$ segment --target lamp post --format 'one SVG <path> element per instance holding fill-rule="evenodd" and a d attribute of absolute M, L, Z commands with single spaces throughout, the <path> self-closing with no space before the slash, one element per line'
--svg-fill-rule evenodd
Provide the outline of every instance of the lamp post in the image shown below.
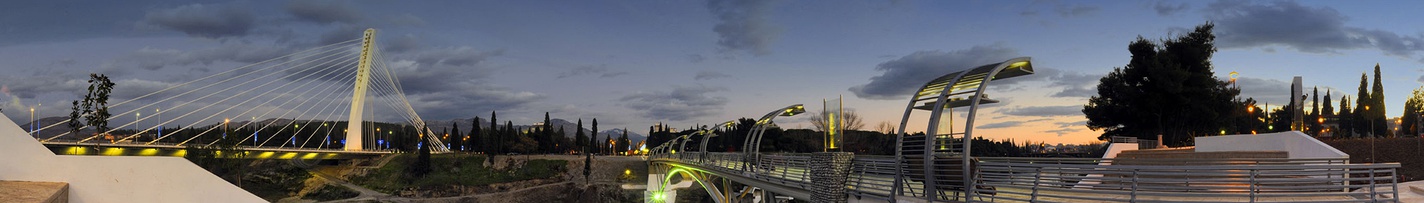
<path fill-rule="evenodd" d="M 1371 127 L 1371 131 L 1369 132 L 1370 136 L 1370 149 L 1371 157 L 1370 162 L 1372 163 L 1376 162 L 1375 155 L 1375 132 L 1374 127 L 1373 118 L 1366 118 L 1367 123 Z M 1365 108 L 1366 112 L 1368 112 L 1370 106 L 1366 105 Z"/>
<path fill-rule="evenodd" d="M 158 132 L 156 136 L 155 135 L 155 139 L 162 136 L 162 126 L 161 113 L 158 108 L 155 108 L 156 116 L 159 122 L 157 122 L 156 127 L 158 128 Z"/>
<path fill-rule="evenodd" d="M 34 116 L 35 108 L 33 107 L 31 108 L 30 109 L 30 124 L 29 128 L 30 128 L 29 134 L 33 137 L 34 137 Z"/>

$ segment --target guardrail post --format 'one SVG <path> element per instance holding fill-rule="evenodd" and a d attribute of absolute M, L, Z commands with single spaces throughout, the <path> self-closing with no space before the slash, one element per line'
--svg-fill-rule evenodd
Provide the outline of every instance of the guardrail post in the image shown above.
<path fill-rule="evenodd" d="M 1128 202 L 1136 202 L 1136 198 L 1138 186 L 1138 173 L 1139 169 L 1133 169 L 1132 174 L 1132 184 L 1130 196 L 1130 201 Z"/>
<path fill-rule="evenodd" d="M 850 171 L 851 161 L 855 154 L 848 152 L 821 152 L 819 153 L 813 153 L 809 162 L 807 171 L 802 173 L 810 176 L 810 180 L 811 202 L 822 203 L 838 203 L 847 201 L 846 188 L 846 182 Z"/>
<path fill-rule="evenodd" d="M 1399 169 L 1395 168 L 1397 169 L 1393 169 L 1389 172 L 1391 173 L 1390 179 L 1391 177 L 1392 197 L 1392 201 L 1398 202 L 1400 200 L 1398 189 L 1398 181 L 1397 170 Z"/>
<path fill-rule="evenodd" d="M 1250 172 L 1249 189 L 1249 194 L 1250 202 L 1254 203 L 1257 199 L 1257 191 L 1258 187 L 1256 179 L 1257 175 L 1257 170 L 1259 169 L 1254 169 L 1254 168 L 1249 171 Z"/>
<path fill-rule="evenodd" d="M 1041 166 L 1037 168 L 1035 168 L 1034 180 L 1033 185 L 1031 188 L 1032 190 L 1030 198 L 1030 202 L 1037 202 L 1038 188 L 1040 185 L 1042 170 Z"/>
<path fill-rule="evenodd" d="M 1375 167 L 1371 167 L 1370 169 L 1369 167 L 1369 178 L 1370 186 L 1369 193 L 1371 201 L 1372 202 L 1378 202 L 1377 196 L 1378 198 L 1378 196 L 1375 189 L 1377 180 L 1376 181 L 1376 176 Z"/>

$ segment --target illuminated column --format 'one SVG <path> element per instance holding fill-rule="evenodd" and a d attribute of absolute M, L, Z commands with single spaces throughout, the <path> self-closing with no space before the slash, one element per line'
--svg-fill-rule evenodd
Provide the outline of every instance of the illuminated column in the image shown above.
<path fill-rule="evenodd" d="M 356 77 L 348 123 L 347 135 L 346 139 L 345 150 L 350 151 L 359 151 L 363 150 L 363 141 L 362 129 L 365 95 L 369 81 L 369 75 L 371 62 L 372 48 L 374 41 L 375 29 L 367 29 L 364 34 L 361 54 L 358 63 L 357 77 Z"/>

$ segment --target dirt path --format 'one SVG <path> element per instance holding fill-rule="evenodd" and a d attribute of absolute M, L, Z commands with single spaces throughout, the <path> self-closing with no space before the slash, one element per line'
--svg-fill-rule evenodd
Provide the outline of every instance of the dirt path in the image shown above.
<path fill-rule="evenodd" d="M 325 173 L 317 171 L 312 171 L 313 175 L 331 184 L 341 186 L 356 192 L 360 193 L 356 198 L 367 197 L 382 197 L 391 196 L 391 195 L 370 189 L 342 180 L 341 179 Z"/>

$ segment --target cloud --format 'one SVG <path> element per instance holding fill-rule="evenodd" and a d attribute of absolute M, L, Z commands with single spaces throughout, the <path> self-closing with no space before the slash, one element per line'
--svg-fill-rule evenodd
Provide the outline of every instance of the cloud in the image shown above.
<path fill-rule="evenodd" d="M 254 18 L 246 9 L 231 5 L 214 5 L 192 4 L 169 9 L 158 10 L 148 12 L 138 26 L 154 26 L 179 31 L 193 37 L 214 38 L 245 36 L 253 27 Z"/>
<path fill-rule="evenodd" d="M 76 95 L 82 95 L 84 90 L 88 84 L 85 80 L 87 76 L 82 78 L 76 77 L 72 74 L 51 74 L 47 75 L 6 75 L 0 76 L 0 84 L 9 89 L 7 94 L 23 99 L 33 99 L 42 94 L 58 92 L 64 92 L 73 93 Z"/>
<path fill-rule="evenodd" d="M 1065 106 L 1032 106 L 1024 107 L 1020 106 L 1016 107 L 997 110 L 996 113 L 1001 113 L 1016 116 L 1041 116 L 1045 117 L 1060 116 L 1079 116 L 1083 115 L 1081 111 L 1083 107 L 1078 105 L 1067 105 Z"/>
<path fill-rule="evenodd" d="M 1059 122 L 1053 123 L 1059 126 L 1060 128 L 1081 127 L 1086 127 L 1086 124 L 1087 120 L 1080 120 L 1082 121 L 1063 122 Z"/>
<path fill-rule="evenodd" d="M 381 44 L 386 45 L 380 47 L 384 50 L 381 50 L 390 53 L 401 53 L 410 51 L 422 48 L 421 38 L 415 35 L 411 34 L 397 36 Z"/>
<path fill-rule="evenodd" d="M 700 54 L 689 54 L 688 57 L 689 61 L 693 63 L 700 63 L 706 60 L 706 59 L 707 58 Z"/>
<path fill-rule="evenodd" d="M 420 18 L 411 14 L 400 14 L 402 15 L 397 15 L 386 17 L 384 23 L 395 26 L 422 26 L 428 23 L 421 18 Z"/>
<path fill-rule="evenodd" d="M 620 76 L 628 74 L 628 72 L 620 71 L 612 71 L 604 65 L 599 65 L 597 66 L 583 66 L 572 69 L 567 72 L 560 73 L 557 78 L 561 79 L 563 78 L 580 76 L 587 75 L 597 75 L 601 78 L 611 78 Z"/>
<path fill-rule="evenodd" d="M 730 75 L 718 72 L 706 71 L 702 71 L 697 73 L 694 77 L 695 80 L 710 80 L 714 79 L 731 77 Z"/>
<path fill-rule="evenodd" d="M 875 69 L 883 73 L 878 76 L 871 77 L 869 83 L 848 88 L 858 97 L 868 99 L 888 100 L 893 99 L 902 99 L 934 78 L 947 74 L 987 64 L 1001 62 L 1019 55 L 1016 50 L 998 45 L 991 46 L 975 46 L 968 49 L 947 52 L 941 51 L 920 51 L 889 61 L 879 64 Z"/>
<path fill-rule="evenodd" d="M 1424 49 L 1424 36 L 1403 36 L 1389 31 L 1346 26 L 1347 17 L 1333 8 L 1304 6 L 1292 1 L 1274 1 L 1266 4 L 1238 1 L 1220 1 L 1207 5 L 1208 19 L 1216 23 L 1217 45 L 1223 48 L 1247 48 L 1277 46 L 1288 47 L 1302 52 L 1313 53 L 1337 53 L 1342 50 L 1366 48 L 1379 50 L 1389 55 L 1410 58 L 1416 57 L 1418 52 Z"/>
<path fill-rule="evenodd" d="M 1062 17 L 1075 17 L 1091 15 L 1096 13 L 1101 8 L 1091 6 L 1079 5 L 1059 5 L 1053 10 Z"/>
<path fill-rule="evenodd" d="M 361 20 L 361 14 L 355 8 L 344 1 L 322 0 L 298 0 L 289 2 L 285 8 L 288 13 L 294 16 L 299 20 L 323 24 L 340 23 L 346 23 L 348 24 L 355 23 Z"/>
<path fill-rule="evenodd" d="M 487 114 L 492 111 L 504 111 L 523 108 L 534 102 L 544 99 L 545 95 L 524 91 L 515 91 L 503 88 L 487 85 L 459 84 L 440 92 L 432 92 L 407 95 L 412 107 L 424 117 L 430 119 L 442 119 L 465 118 L 475 115 Z"/>
<path fill-rule="evenodd" d="M 486 67 L 482 63 L 490 57 L 500 56 L 501 50 L 486 51 L 464 46 L 458 47 L 443 47 L 414 50 L 404 53 L 387 53 L 388 66 L 397 76 L 406 95 L 414 109 L 428 119 L 442 119 L 467 118 L 473 115 L 486 114 L 491 111 L 504 111 L 523 108 L 548 96 L 533 92 L 514 90 L 491 83 L 488 77 L 493 74 L 493 70 Z"/>
<path fill-rule="evenodd" d="M 1037 73 L 1045 76 L 1049 82 L 1048 87 L 1060 87 L 1064 89 L 1049 96 L 1054 97 L 1078 97 L 1087 98 L 1097 95 L 1096 86 L 1104 75 L 1086 74 L 1074 71 L 1067 71 L 1050 68 L 1036 68 Z"/>
<path fill-rule="evenodd" d="M 1186 3 L 1181 3 L 1175 4 L 1164 1 L 1156 1 L 1151 7 L 1156 11 L 1159 16 L 1170 16 L 1181 12 L 1188 9 L 1189 5 Z"/>
<path fill-rule="evenodd" d="M 134 68 L 140 68 L 146 70 L 157 70 L 170 66 L 180 66 L 200 64 L 205 65 L 210 65 L 217 62 L 233 62 L 247 64 L 255 63 L 284 56 L 291 52 L 288 48 L 270 44 L 265 44 L 231 42 L 207 49 L 193 50 L 160 49 L 152 48 L 143 48 L 115 58 L 104 63 L 101 68 L 108 70 L 118 70 Z"/>
<path fill-rule="evenodd" d="M 1062 136 L 1067 134 L 1070 133 L 1082 131 L 1084 129 L 1076 128 L 1062 128 L 1060 129 L 1043 131 L 1041 132 L 1050 133 L 1054 133 L 1058 135 L 1056 136 Z"/>
<path fill-rule="evenodd" d="M 491 57 L 503 55 L 503 49 L 488 51 L 482 51 L 466 46 L 460 46 L 458 47 L 450 47 L 429 49 L 415 52 L 409 56 L 416 61 L 424 65 L 470 66 L 477 64 Z"/>
<path fill-rule="evenodd" d="M 1004 122 L 992 123 L 976 126 L 976 128 L 983 129 L 992 129 L 1003 128 L 1016 127 L 1021 125 L 1026 122 L 1020 121 L 1006 121 Z"/>
<path fill-rule="evenodd" d="M 670 91 L 664 92 L 659 91 L 649 92 L 641 92 L 630 94 L 619 99 L 625 107 L 637 112 L 642 116 L 649 119 L 660 120 L 684 121 L 699 117 L 717 114 L 729 100 L 724 96 L 710 95 L 714 92 L 727 91 L 727 88 L 718 87 L 696 86 L 687 87 L 677 86 Z"/>
<path fill-rule="evenodd" d="M 774 1 L 752 0 L 709 0 L 706 5 L 718 22 L 712 29 L 720 36 L 717 44 L 725 51 L 745 51 L 757 56 L 770 55 L 770 45 L 779 38 L 782 29 L 767 20 Z"/>

